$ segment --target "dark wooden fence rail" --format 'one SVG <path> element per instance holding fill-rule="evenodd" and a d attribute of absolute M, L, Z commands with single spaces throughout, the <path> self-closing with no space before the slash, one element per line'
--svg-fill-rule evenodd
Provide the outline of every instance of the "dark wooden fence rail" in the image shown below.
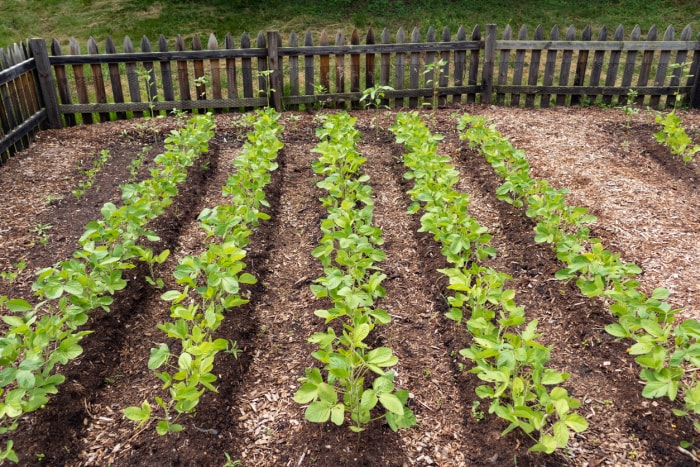
<path fill-rule="evenodd" d="M 53 39 L 50 54 L 43 39 L 35 39 L 0 52 L 0 155 L 9 154 L 28 145 L 30 135 L 42 126 L 57 127 L 166 113 L 174 109 L 193 111 L 234 111 L 269 105 L 278 109 L 308 107 L 359 107 L 363 91 L 376 85 L 389 86 L 382 103 L 395 108 L 481 102 L 529 108 L 600 103 L 607 105 L 625 104 L 630 89 L 637 91 L 636 104 L 661 109 L 674 105 L 678 94 L 692 107 L 700 107 L 700 38 L 693 40 L 691 28 L 687 25 L 678 36 L 671 25 L 661 35 L 655 26 L 644 35 L 637 26 L 627 36 L 621 26 L 612 32 L 603 27 L 595 37 L 589 26 L 579 33 L 573 27 L 561 32 L 556 26 L 546 34 L 540 26 L 532 34 L 523 26 L 517 33 L 507 26 L 499 39 L 495 25 L 488 25 L 484 35 L 477 25 L 469 34 L 462 26 L 454 35 L 447 27 L 439 33 L 431 28 L 425 33 L 400 29 L 393 37 L 386 29 L 377 37 L 371 29 L 362 38 L 356 29 L 347 38 L 341 30 L 331 37 L 325 30 L 316 39 L 309 31 L 302 37 L 292 33 L 285 43 L 277 32 L 259 33 L 254 39 L 244 33 L 237 41 L 228 33 L 222 43 L 212 34 L 204 47 L 199 35 L 186 42 L 180 35 L 171 46 L 163 35 L 153 46 L 145 36 L 136 47 L 127 36 L 119 53 L 113 40 L 108 38 L 102 50 L 91 37 L 85 54 L 76 40 L 71 40 L 66 51 Z"/>

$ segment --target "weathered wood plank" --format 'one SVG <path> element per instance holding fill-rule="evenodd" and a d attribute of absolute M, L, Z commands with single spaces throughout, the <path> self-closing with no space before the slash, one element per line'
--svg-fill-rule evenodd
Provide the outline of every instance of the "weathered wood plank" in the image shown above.
<path fill-rule="evenodd" d="M 124 103 L 124 97 L 121 77 L 121 73 L 119 68 L 119 64 L 115 63 L 109 63 L 108 67 L 113 100 L 117 103 Z M 107 54 L 112 54 L 116 53 L 116 47 L 112 38 L 108 35 L 106 42 L 105 49 Z M 122 120 L 127 118 L 126 112 L 117 112 L 116 115 L 117 119 Z"/>
<path fill-rule="evenodd" d="M 270 87 L 268 93 L 268 106 L 272 105 L 275 110 L 282 111 L 282 103 L 281 99 L 284 87 L 282 75 L 282 65 L 280 57 L 278 53 L 278 49 L 281 42 L 281 37 L 278 31 L 268 31 L 267 38 L 269 69 L 270 74 L 268 76 Z"/>
<path fill-rule="evenodd" d="M 576 66 L 574 81 L 574 86 L 583 86 L 585 80 L 589 54 L 588 48 L 579 50 Z M 587 41 L 592 39 L 592 31 L 590 25 L 589 25 L 584 28 L 582 35 L 582 40 Z M 581 95 L 575 93 L 571 98 L 571 105 L 577 105 L 581 103 Z"/>
<path fill-rule="evenodd" d="M 455 86 L 462 86 L 464 81 L 466 62 L 466 50 L 462 49 L 455 49 L 454 54 L 453 81 Z M 466 41 L 466 33 L 463 27 L 461 25 L 456 34 L 457 41 Z M 452 95 L 452 103 L 457 104 L 461 103 L 461 95 Z"/>
<path fill-rule="evenodd" d="M 196 100 L 205 101 L 207 100 L 207 86 L 204 68 L 204 60 L 193 60 L 194 74 L 194 80 L 196 96 Z M 198 34 L 194 34 L 192 41 L 192 50 L 202 50 L 202 45 L 201 40 Z"/>
<path fill-rule="evenodd" d="M 15 85 L 15 78 L 0 86 L 0 95 L 2 98 L 2 106 L 4 109 L 4 113 L 7 119 L 7 125 L 4 131 L 9 133 L 21 124 L 23 119 Z M 9 69 L 12 65 L 9 56 L 9 50 L 7 53 L 4 49 L 0 48 L 0 69 Z M 24 134 L 18 140 L 14 142 L 9 152 L 10 156 L 19 150 L 23 148 L 23 141 Z"/>
<path fill-rule="evenodd" d="M 401 90 L 404 89 L 405 69 L 405 53 L 400 52 L 395 55 L 395 74 L 393 88 L 397 90 Z M 396 36 L 396 43 L 405 43 L 406 41 L 405 33 L 402 27 L 398 29 Z M 404 106 L 403 99 L 399 98 L 394 100 L 390 105 L 395 108 L 400 108 Z"/>
<path fill-rule="evenodd" d="M 530 65 L 528 73 L 528 85 L 532 86 L 536 86 L 538 82 L 541 53 L 541 50 L 531 50 Z M 535 108 L 535 94 L 526 94 L 525 105 L 528 108 Z M 539 24 L 535 31 L 534 36 L 534 40 L 542 40 L 544 37 L 542 26 Z"/>
<path fill-rule="evenodd" d="M 644 50 L 642 57 L 642 61 L 637 82 L 637 88 L 647 85 L 650 77 L 652 65 L 654 60 L 654 49 L 650 50 Z M 657 41 L 658 31 L 656 25 L 652 25 L 647 35 L 647 41 Z M 634 101 L 639 105 L 644 105 L 645 94 L 640 93 Z"/>
<path fill-rule="evenodd" d="M 526 50 L 518 47 L 515 54 L 515 62 L 513 74 L 512 84 L 517 86 L 522 84 L 523 71 L 525 62 Z M 510 105 L 514 107 L 520 107 L 520 95 L 515 94 L 511 94 L 511 100 Z M 523 41 L 527 39 L 528 35 L 526 26 L 524 25 L 520 28 L 518 39 Z"/>
<path fill-rule="evenodd" d="M 657 71 L 654 80 L 654 85 L 658 86 L 662 86 L 665 82 L 671 55 L 671 50 L 661 50 L 658 62 L 657 63 Z M 650 107 L 654 109 L 659 109 L 661 95 L 653 94 L 650 99 Z M 669 25 L 665 32 L 663 41 L 672 41 L 675 35 L 674 29 L 672 25 Z"/>
<path fill-rule="evenodd" d="M 573 49 L 565 49 L 562 54 L 562 61 L 560 70 L 559 81 L 559 86 L 567 86 L 569 82 L 570 71 L 573 54 Z M 558 93 L 556 99 L 556 106 L 565 106 L 567 102 L 567 97 L 566 93 Z M 568 41 L 572 41 L 575 37 L 575 30 L 573 26 L 570 26 L 567 31 L 565 38 Z"/>
<path fill-rule="evenodd" d="M 614 86 L 616 82 L 618 73 L 621 54 L 622 52 L 618 50 L 613 50 L 610 54 L 605 82 L 605 86 Z M 613 37 L 613 41 L 620 42 L 624 40 L 624 30 L 622 25 L 618 25 Z M 607 105 L 612 105 L 612 96 L 607 95 L 603 97 L 603 102 Z"/>
<path fill-rule="evenodd" d="M 320 84 L 322 88 L 321 92 L 326 94 L 330 92 L 330 58 L 328 54 L 323 54 L 319 56 L 320 64 Z M 329 45 L 328 33 L 324 29 L 321 33 L 319 40 L 319 44 L 321 47 L 325 47 Z"/>
<path fill-rule="evenodd" d="M 504 49 L 501 49 L 499 61 L 498 79 L 497 84 L 499 88 L 507 84 L 508 83 L 508 79 L 510 64 L 509 65 L 510 57 L 510 49 Z M 507 25 L 502 36 L 504 41 L 510 40 L 512 36 L 512 30 L 509 24 Z M 498 105 L 504 105 L 505 101 L 505 94 L 497 92 L 496 99 Z"/>
<path fill-rule="evenodd" d="M 367 53 L 365 56 L 365 88 L 370 88 L 375 86 L 375 61 L 376 57 L 374 53 Z M 374 33 L 372 28 L 370 27 L 367 33 L 365 40 L 366 44 L 371 45 L 375 44 L 375 38 Z"/>
<path fill-rule="evenodd" d="M 299 60 L 298 56 L 289 56 L 289 82 L 290 84 L 289 95 L 294 96 L 298 96 L 300 87 L 299 86 Z M 296 33 L 292 32 L 289 38 L 289 44 L 294 47 L 298 46 L 298 39 Z M 292 105 L 289 110 L 298 110 L 298 105 Z"/>
<path fill-rule="evenodd" d="M 437 99 L 436 91 L 436 87 L 439 83 L 437 73 L 434 71 L 437 66 L 437 62 L 435 59 L 435 53 L 432 49 L 425 53 L 424 83 L 424 87 L 432 89 L 431 98 L 428 103 L 431 105 L 431 109 L 436 106 L 432 103 Z M 436 42 L 436 33 L 432 25 L 428 30 L 426 36 L 426 43 L 432 44 Z"/>
<path fill-rule="evenodd" d="M 86 79 L 84 73 L 83 64 L 73 64 L 73 70 L 79 102 L 82 104 L 89 104 L 89 99 L 87 89 Z M 73 55 L 81 55 L 80 46 L 75 38 L 71 38 L 69 44 L 70 53 Z M 82 122 L 89 124 L 93 123 L 93 117 L 91 113 L 81 113 Z"/>
<path fill-rule="evenodd" d="M 391 58 L 391 53 L 385 52 L 380 55 L 380 85 L 385 86 L 390 86 Z M 391 39 L 390 34 L 386 28 L 384 28 L 381 35 L 381 43 L 387 45 L 392 43 Z M 385 97 L 382 101 L 382 106 L 389 106 L 389 99 Z"/>
<path fill-rule="evenodd" d="M 248 57 L 244 57 L 241 61 L 242 62 L 241 69 L 243 88 L 243 98 L 254 98 L 253 88 L 252 59 Z M 243 33 L 241 40 L 241 48 L 246 49 L 251 47 L 250 38 L 247 33 Z M 251 110 L 251 107 L 246 107 L 246 110 Z"/>
<path fill-rule="evenodd" d="M 90 64 L 97 103 L 106 103 L 107 99 L 102 70 L 102 66 L 99 64 Z M 88 53 L 92 55 L 98 55 L 99 53 L 97 44 L 93 37 L 88 38 Z M 110 113 L 102 112 L 99 114 L 100 122 L 105 122 L 110 121 Z"/>
<path fill-rule="evenodd" d="M 411 52 L 409 60 L 409 89 L 418 89 L 420 86 L 420 52 Z M 421 40 L 421 34 L 417 27 L 414 27 L 411 34 L 411 43 L 419 43 Z M 409 107 L 413 109 L 418 108 L 418 97 L 411 97 L 409 100 Z"/>
<path fill-rule="evenodd" d="M 334 59 L 335 77 L 335 93 L 345 93 L 345 55 L 341 53 L 335 55 Z M 345 38 L 342 30 L 338 30 L 335 36 L 335 44 L 341 46 L 345 44 Z M 342 102 L 339 107 L 343 106 Z"/>
<path fill-rule="evenodd" d="M 497 33 L 495 24 L 487 24 L 486 39 L 484 49 L 484 62 L 482 76 L 482 92 L 481 103 L 488 105 L 491 103 L 494 86 L 493 85 L 494 81 L 493 81 L 495 62 L 495 51 L 496 35 Z"/>
<path fill-rule="evenodd" d="M 191 96 L 189 78 L 189 72 L 188 61 L 180 60 L 176 62 L 178 77 L 179 97 L 181 102 L 186 102 L 191 101 Z M 181 51 L 185 51 L 185 43 L 184 38 L 179 34 L 176 39 L 176 50 Z"/>
<path fill-rule="evenodd" d="M 158 100 L 158 93 L 155 72 L 153 61 L 144 61 L 143 64 L 144 69 L 143 78 L 145 81 L 145 85 L 147 100 L 152 103 Z M 141 40 L 141 51 L 147 53 L 151 52 L 151 47 L 150 42 L 146 36 L 144 35 Z"/>
<path fill-rule="evenodd" d="M 172 66 L 170 60 L 160 60 L 161 81 L 164 100 L 169 101 L 175 100 L 174 85 L 172 77 Z M 165 36 L 161 34 L 158 43 L 158 48 L 160 52 L 168 52 L 168 45 Z"/>
<path fill-rule="evenodd" d="M 235 99 L 239 97 L 238 87 L 237 72 L 236 61 L 235 57 L 226 58 L 227 95 L 228 99 Z M 236 48 L 231 34 L 227 32 L 225 39 L 225 49 L 230 50 Z"/>
<path fill-rule="evenodd" d="M 552 86 L 556 67 L 558 51 L 554 50 L 548 50 L 547 52 L 544 71 L 543 82 L 543 86 Z M 547 109 L 550 105 L 551 94 L 543 93 L 540 99 L 540 106 Z M 551 41 L 559 40 L 559 28 L 555 25 L 550 32 L 549 37 Z"/>
<path fill-rule="evenodd" d="M 210 59 L 210 74 L 212 95 L 215 100 L 222 100 L 221 72 L 220 67 L 220 59 Z M 211 33 L 208 40 L 207 48 L 210 50 L 218 50 L 219 48 L 218 41 L 213 33 Z M 218 108 L 213 110 L 216 113 L 221 113 L 222 109 Z"/>
<path fill-rule="evenodd" d="M 136 62 L 128 62 L 125 64 L 127 75 L 127 80 L 131 102 L 137 103 L 141 101 L 141 97 L 139 81 Z M 124 51 L 127 53 L 134 54 L 134 49 L 133 44 L 128 35 L 124 40 Z M 135 111 L 133 114 L 135 118 L 143 117 L 143 112 L 139 111 Z"/>
<path fill-rule="evenodd" d="M 440 62 L 444 64 L 439 67 L 438 82 L 439 87 L 442 88 L 447 87 L 449 83 L 450 55 L 450 51 L 442 51 L 440 54 Z M 451 39 L 451 33 L 449 27 L 445 25 L 441 37 L 441 42 L 449 42 Z M 444 107 L 447 102 L 446 96 L 440 93 L 438 99 L 438 105 Z"/>
<path fill-rule="evenodd" d="M 478 82 L 478 78 L 480 57 L 480 49 L 470 51 L 469 67 L 467 84 L 470 86 L 476 86 Z M 476 25 L 473 30 L 471 36 L 471 40 L 477 42 L 481 40 L 481 35 L 480 26 Z M 476 102 L 476 93 L 471 93 L 467 95 L 467 103 L 472 103 Z M 458 34 L 458 41 L 459 39 L 459 32 Z"/>
<path fill-rule="evenodd" d="M 29 46 L 36 65 L 37 81 L 38 79 L 37 87 L 42 94 L 42 99 L 46 112 L 49 127 L 54 129 L 63 127 L 60 113 L 58 109 L 58 96 L 56 92 L 56 87 L 48 57 L 48 51 L 44 39 L 29 39 Z"/>
<path fill-rule="evenodd" d="M 594 87 L 599 85 L 603 67 L 604 66 L 605 50 L 597 49 L 594 52 L 593 61 L 589 81 L 589 85 Z M 604 25 L 599 32 L 598 41 L 607 41 L 607 29 Z M 597 95 L 588 95 L 587 97 L 591 103 L 597 100 Z"/>
<path fill-rule="evenodd" d="M 268 84 L 268 56 L 258 57 L 257 62 L 257 66 L 258 88 L 257 95 L 267 98 Z M 263 47 L 267 49 L 267 43 L 265 35 L 260 30 L 256 39 L 256 47 Z"/>
<path fill-rule="evenodd" d="M 58 91 L 58 95 L 60 99 L 60 103 L 68 105 L 72 104 L 70 89 L 64 65 L 55 65 L 53 67 L 56 78 L 56 82 Z M 51 52 L 52 56 L 60 56 L 62 52 L 59 43 L 56 39 L 52 39 Z M 76 125 L 76 120 L 74 115 L 70 114 L 63 115 L 66 126 L 72 126 Z"/>
<path fill-rule="evenodd" d="M 360 92 L 360 54 L 351 54 L 350 59 L 350 92 Z M 351 37 L 351 46 L 359 46 L 360 42 L 359 33 L 356 28 L 354 28 Z M 359 106 L 358 102 L 353 102 L 354 108 Z"/>
<path fill-rule="evenodd" d="M 673 70 L 670 82 L 670 86 L 675 87 L 679 86 L 682 74 L 682 70 L 684 66 L 689 68 L 690 63 L 686 63 L 687 59 L 688 51 L 683 50 L 676 53 L 675 62 L 676 66 Z M 692 30 L 689 24 L 686 26 L 681 33 L 680 41 L 689 41 L 692 37 Z M 666 99 L 665 107 L 675 106 L 676 102 L 676 96 L 670 96 Z M 700 54 L 695 53 L 697 59 L 700 55 Z"/>
<path fill-rule="evenodd" d="M 306 55 L 304 58 L 304 70 L 305 92 L 306 95 L 315 95 L 315 72 L 314 55 Z M 305 32 L 304 47 L 314 47 L 313 37 L 309 29 Z"/>
<path fill-rule="evenodd" d="M 633 77 L 635 71 L 637 55 L 637 50 L 629 50 L 625 59 L 625 65 L 621 85 L 625 88 L 630 88 Z M 636 25 L 631 32 L 631 40 L 638 41 L 641 35 L 641 30 L 638 24 Z M 623 95 L 618 102 L 622 105 L 628 104 L 627 97 Z"/>

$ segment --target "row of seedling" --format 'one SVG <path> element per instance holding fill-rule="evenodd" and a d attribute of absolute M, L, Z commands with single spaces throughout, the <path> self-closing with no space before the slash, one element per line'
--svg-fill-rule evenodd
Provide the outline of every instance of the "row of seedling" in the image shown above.
<path fill-rule="evenodd" d="M 530 451 L 550 453 L 567 445 L 571 432 L 583 432 L 588 426 L 586 419 L 574 411 L 581 404 L 559 385 L 570 376 L 546 367 L 552 349 L 538 343 L 537 320 L 527 322 L 523 308 L 516 305 L 514 291 L 505 288 L 505 283 L 512 277 L 480 264 L 480 260 L 497 255 L 495 249 L 489 246 L 491 235 L 467 212 L 469 196 L 454 189 L 460 175 L 449 162 L 451 158 L 437 154 L 438 144 L 442 137 L 431 133 L 417 112 L 399 114 L 391 129 L 398 143 L 403 143 L 406 151 L 403 161 L 408 170 L 403 177 L 414 182 L 413 188 L 407 191 L 414 203 L 408 208 L 411 213 L 422 211 L 420 232 L 429 232 L 441 246 L 449 267 L 440 270 L 449 280 L 448 289 L 454 293 L 447 298 L 451 308 L 447 316 L 459 323 L 465 322 L 472 341 L 469 347 L 460 351 L 461 355 L 473 361 L 475 366 L 469 370 L 485 383 L 475 388 L 479 398 L 490 399 L 489 413 L 493 413 L 510 423 L 502 435 L 519 428 L 535 441 Z"/>
<path fill-rule="evenodd" d="M 530 166 L 523 151 L 516 149 L 483 118 L 464 115 L 460 121 L 461 137 L 480 150 L 495 170 L 505 180 L 497 192 L 498 198 L 515 206 L 526 206 L 526 215 L 537 221 L 534 241 L 551 243 L 559 259 L 567 266 L 554 275 L 559 280 L 575 280 L 580 292 L 587 297 L 600 297 L 618 321 L 605 327 L 606 331 L 614 337 L 632 341 L 628 351 L 642 368 L 640 375 L 645 384 L 642 393 L 647 398 L 667 397 L 673 401 L 681 392 L 685 408 L 673 410 L 677 415 L 700 414 L 700 385 L 696 380 L 697 370 L 700 366 L 700 323 L 694 319 L 687 319 L 677 324 L 676 315 L 682 310 L 674 308 L 665 300 L 670 292 L 663 288 L 656 288 L 649 297 L 640 290 L 640 283 L 635 277 L 643 271 L 636 264 L 622 261 L 620 255 L 605 249 L 600 239 L 591 237 L 587 226 L 596 220 L 585 208 L 568 206 L 565 201 L 566 189 L 555 189 L 545 180 L 535 180 L 529 176 Z"/>
<path fill-rule="evenodd" d="M 337 425 L 344 425 L 349 414 L 351 431 L 360 432 L 374 419 L 384 419 L 394 431 L 416 425 L 415 415 L 407 406 L 409 392 L 395 388 L 395 371 L 387 369 L 398 364 L 398 359 L 388 347 L 371 348 L 372 332 L 376 326 L 389 323 L 391 319 L 387 312 L 375 306 L 375 302 L 387 293 L 381 284 L 386 277 L 376 264 L 384 259 L 382 230 L 372 225 L 373 209 L 372 188 L 366 184 L 370 177 L 359 170 L 365 161 L 355 147 L 360 133 L 354 126 L 356 119 L 343 112 L 324 117 L 323 125 L 315 132 L 320 141 L 313 150 L 319 157 L 313 164 L 314 172 L 324 178 L 316 185 L 328 192 L 321 200 L 329 215 L 321 222 L 322 236 L 312 254 L 323 264 L 324 274 L 310 287 L 316 297 L 330 299 L 330 308 L 315 311 L 315 315 L 334 325 L 310 337 L 308 341 L 319 346 L 312 355 L 324 368 L 308 368 L 294 399 L 297 403 L 306 404 L 305 418 L 312 422 L 322 423 L 330 421 Z M 384 412 L 378 415 L 371 413 L 380 407 Z"/>
<path fill-rule="evenodd" d="M 87 322 L 89 313 L 100 308 L 108 312 L 113 300 L 112 295 L 127 286 L 123 271 L 134 267 L 134 259 L 146 259 L 152 262 L 162 262 L 167 256 L 167 251 L 156 255 L 149 249 L 136 244 L 144 238 L 153 241 L 159 240 L 156 233 L 146 228 L 147 223 L 164 212 L 178 192 L 178 184 L 186 180 L 188 169 L 202 152 L 206 152 L 208 140 L 213 136 L 214 123 L 211 116 L 200 115 L 193 118 L 183 129 L 173 132 L 166 141 L 166 151 L 155 158 L 156 166 L 151 172 L 152 178 L 137 184 L 122 186 L 122 207 L 107 202 L 101 210 L 102 219 L 88 223 L 79 241 L 80 246 L 69 259 L 40 271 L 31 288 L 40 302 L 33 304 L 24 299 L 0 297 L 6 329 L 0 341 L 0 396 L 0 434 L 16 429 L 19 417 L 46 405 L 49 394 L 55 394 L 65 377 L 54 370 L 57 364 L 63 365 L 83 354 L 79 341 L 91 331 L 78 329 Z M 6 449 L 0 455 L 0 459 L 18 460 L 9 439 Z"/>
<path fill-rule="evenodd" d="M 240 286 L 257 282 L 252 274 L 244 272 L 246 251 L 251 235 L 260 222 L 270 218 L 262 209 L 269 207 L 264 191 L 271 179 L 271 174 L 278 166 L 276 158 L 283 145 L 278 136 L 283 128 L 278 122 L 280 115 L 271 108 L 255 112 L 252 117 L 253 131 L 248 134 L 248 140 L 234 163 L 236 171 L 229 176 L 222 191 L 228 199 L 227 203 L 203 210 L 199 217 L 200 224 L 211 239 L 199 256 L 186 256 L 180 259 L 173 274 L 181 288 L 165 292 L 161 298 L 171 303 L 170 310 L 171 321 L 156 326 L 178 345 L 162 343 L 151 349 L 148 365 L 163 383 L 163 390 L 167 390 L 167 398 L 156 397 L 155 401 L 163 413 L 156 425 L 157 434 L 181 431 L 184 427 L 178 421 L 182 414 L 193 414 L 205 390 L 216 392 L 214 368 L 216 355 L 220 352 L 229 352 L 236 356 L 239 350 L 235 341 L 214 337 L 227 312 L 249 302 Z M 141 425 L 149 421 L 152 415 L 151 404 L 145 400 L 140 407 L 125 408 L 125 416 Z"/>

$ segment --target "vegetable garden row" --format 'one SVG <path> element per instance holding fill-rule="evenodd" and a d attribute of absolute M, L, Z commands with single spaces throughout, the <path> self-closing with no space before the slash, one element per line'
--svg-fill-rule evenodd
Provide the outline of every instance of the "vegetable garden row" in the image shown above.
<path fill-rule="evenodd" d="M 569 374 L 548 365 L 557 345 L 543 345 L 537 319 L 529 319 L 527 310 L 516 303 L 516 290 L 507 289 L 511 276 L 488 265 L 499 253 L 491 244 L 492 234 L 469 214 L 470 195 L 456 188 L 461 176 L 449 157 L 439 154 L 441 135 L 430 132 L 424 115 L 400 112 L 389 129 L 400 148 L 410 214 L 419 216 L 420 229 L 438 244 L 445 266 L 436 271 L 445 278 L 446 316 L 461 327 L 465 345 L 454 359 L 479 381 L 469 398 L 488 404 L 488 414 L 506 422 L 500 436 L 519 431 L 531 451 L 549 454 L 565 451 L 574 437 L 590 428 L 580 398 L 569 394 L 576 384 Z M 315 363 L 294 375 L 298 380 L 293 398 L 310 422 L 346 425 L 357 434 L 383 421 L 393 430 L 425 430 L 415 408 L 420 404 L 397 379 L 398 355 L 389 345 L 382 345 L 382 329 L 391 329 L 393 315 L 381 307 L 386 297 L 384 263 L 391 261 L 382 248 L 386 237 L 372 221 L 376 195 L 362 169 L 367 160 L 357 146 L 362 137 L 354 118 L 343 112 L 321 116 L 316 132 L 315 186 L 325 191 L 319 202 L 325 211 L 313 255 L 324 274 L 310 280 L 310 289 L 317 302 L 315 316 L 326 328 L 307 336 Z M 169 258 L 170 250 L 155 251 L 146 244 L 160 240 L 148 224 L 167 210 L 195 160 L 206 151 L 215 129 L 211 115 L 198 115 L 168 137 L 164 152 L 155 158 L 149 179 L 121 186 L 121 205 L 104 204 L 100 218 L 87 224 L 72 257 L 40 271 L 32 287 L 35 297 L 0 296 L 5 326 L 0 343 L 0 433 L 10 436 L 0 459 L 18 462 L 11 434 L 31 413 L 46 406 L 66 381 L 60 368 L 81 357 L 89 315 L 110 311 L 114 295 L 128 284 L 127 271 L 145 263 L 148 273 L 143 279 L 156 289 L 165 287 L 157 266 Z M 238 355 L 237 343 L 216 333 L 222 323 L 250 300 L 245 288 L 260 279 L 246 269 L 246 256 L 260 223 L 272 219 L 266 193 L 283 147 L 280 115 L 269 108 L 248 117 L 252 128 L 222 191 L 228 202 L 204 209 L 197 219 L 208 240 L 201 254 L 180 256 L 168 282 L 179 287 L 157 293 L 169 304 L 171 321 L 156 324 L 159 333 L 147 364 L 161 382 L 160 394 L 122 411 L 139 429 L 156 419 L 155 431 L 169 437 L 188 428 L 205 393 L 217 393 L 217 355 L 221 352 Z M 641 267 L 623 260 L 592 235 L 589 227 L 596 219 L 585 208 L 566 205 L 567 189 L 554 189 L 546 180 L 532 179 L 526 157 L 484 119 L 466 114 L 453 122 L 462 139 L 478 150 L 503 180 L 495 195 L 536 222 L 531 239 L 551 246 L 563 267 L 551 279 L 574 281 L 585 299 L 599 298 L 616 320 L 604 328 L 613 338 L 622 340 L 640 368 L 644 398 L 669 398 L 677 415 L 695 421 L 700 409 L 700 385 L 694 377 L 700 365 L 700 323 L 693 318 L 677 322 L 678 311 L 667 302 L 669 291 L 659 287 L 648 296 L 639 290 Z"/>

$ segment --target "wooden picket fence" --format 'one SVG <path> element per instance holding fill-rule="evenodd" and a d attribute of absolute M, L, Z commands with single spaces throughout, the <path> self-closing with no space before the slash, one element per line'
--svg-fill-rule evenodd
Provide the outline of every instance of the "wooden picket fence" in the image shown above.
<path fill-rule="evenodd" d="M 414 108 L 475 103 L 521 106 L 529 108 L 588 104 L 625 105 L 630 89 L 636 91 L 635 103 L 660 110 L 673 105 L 680 96 L 692 107 L 700 108 L 700 38 L 693 40 L 690 26 L 685 27 L 677 40 L 673 26 L 669 26 L 661 37 L 655 25 L 643 37 L 639 27 L 634 28 L 626 39 L 622 26 L 611 33 L 603 26 L 595 38 L 589 26 L 579 36 L 572 26 L 564 32 L 554 27 L 546 38 L 542 27 L 538 27 L 531 38 L 525 26 L 516 33 L 507 26 L 498 40 L 496 25 L 487 25 L 484 37 L 478 25 L 469 35 L 461 26 L 454 37 L 448 27 L 439 35 L 430 27 L 424 38 L 416 28 L 408 36 L 402 28 L 392 37 L 385 29 L 378 38 L 370 28 L 362 40 L 355 29 L 347 39 L 341 30 L 331 38 L 324 30 L 316 39 L 310 31 L 301 37 L 292 32 L 285 45 L 276 30 L 258 34 L 254 41 L 244 33 L 237 44 L 229 33 L 221 44 L 212 33 L 205 48 L 196 34 L 189 45 L 179 35 L 172 46 L 162 35 L 154 48 L 146 37 L 142 38 L 138 52 L 127 36 L 119 53 L 113 39 L 107 38 L 103 53 L 91 37 L 85 55 L 76 40 L 71 40 L 66 51 L 53 39 L 50 54 L 43 38 L 0 50 L 0 159 L 28 145 L 32 134 L 44 127 L 53 128 L 166 113 L 175 109 L 194 111 L 241 111 L 268 105 L 281 109 L 332 107 L 359 107 L 363 92 L 375 86 L 387 86 L 382 104 L 395 108 Z"/>

